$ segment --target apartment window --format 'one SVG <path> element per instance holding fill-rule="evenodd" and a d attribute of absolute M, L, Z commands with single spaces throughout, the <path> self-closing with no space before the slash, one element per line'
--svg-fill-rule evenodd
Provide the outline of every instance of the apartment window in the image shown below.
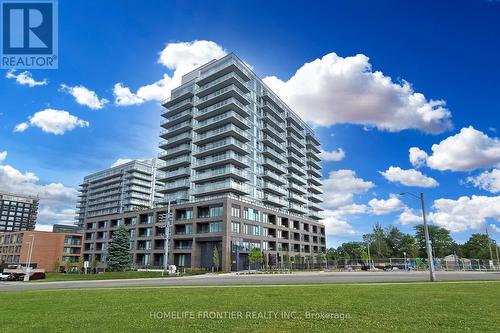
<path fill-rule="evenodd" d="M 222 216 L 223 214 L 223 205 L 212 205 L 214 206 L 202 207 L 198 207 L 198 218 L 202 218 L 213 217 Z"/>
<path fill-rule="evenodd" d="M 234 233 L 240 233 L 240 223 L 236 222 L 231 222 L 231 231 Z"/>
<path fill-rule="evenodd" d="M 262 250 L 269 250 L 269 242 L 267 241 L 263 241 L 262 244 Z"/>
<path fill-rule="evenodd" d="M 209 232 L 214 233 L 218 232 L 222 232 L 223 230 L 223 225 L 222 221 L 217 221 L 219 222 L 213 222 L 209 223 Z"/>
<path fill-rule="evenodd" d="M 245 208 L 244 211 L 244 218 L 248 220 L 255 221 L 259 221 L 259 211 L 251 208 Z"/>
<path fill-rule="evenodd" d="M 264 228 L 266 227 L 262 228 L 262 236 L 267 237 L 268 235 L 268 228 Z"/>
<path fill-rule="evenodd" d="M 241 210 L 240 206 L 236 205 L 232 205 L 231 210 L 231 216 L 233 217 L 240 218 L 241 216 Z"/>
<path fill-rule="evenodd" d="M 262 222 L 267 224 L 268 222 L 269 224 L 269 217 L 267 213 L 262 213 Z"/>
<path fill-rule="evenodd" d="M 176 210 L 176 220 L 183 220 L 192 219 L 193 217 L 193 209 L 191 208 L 187 208 L 185 209 L 180 209 Z"/>
<path fill-rule="evenodd" d="M 253 226 L 253 234 L 256 236 L 260 236 L 261 234 L 261 227 L 259 226 Z"/>
<path fill-rule="evenodd" d="M 243 227 L 243 233 L 249 235 L 251 234 L 252 226 L 248 224 L 244 224 Z"/>

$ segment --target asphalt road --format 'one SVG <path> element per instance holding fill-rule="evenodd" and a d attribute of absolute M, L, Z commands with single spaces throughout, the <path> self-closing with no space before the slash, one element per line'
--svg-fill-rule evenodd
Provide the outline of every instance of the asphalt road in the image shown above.
<path fill-rule="evenodd" d="M 403 282 L 428 281 L 430 275 L 426 272 L 408 272 L 402 271 L 400 272 L 299 272 L 291 274 L 280 274 L 273 275 L 267 274 L 237 275 L 233 273 L 227 274 L 211 274 L 182 277 L 152 278 L 136 279 L 106 280 L 48 282 L 39 281 L 25 282 L 0 282 L 0 291 L 11 291 L 57 289 L 111 288 L 116 287 L 147 287 L 192 286 L 235 285 L 262 285 L 269 284 L 273 285 L 286 284 L 320 284 L 366 282 Z M 438 281 L 500 280 L 500 272 L 436 272 Z"/>

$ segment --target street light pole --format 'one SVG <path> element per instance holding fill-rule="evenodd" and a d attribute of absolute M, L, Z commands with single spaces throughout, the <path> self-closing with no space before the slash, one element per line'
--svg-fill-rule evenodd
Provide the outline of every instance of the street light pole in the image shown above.
<path fill-rule="evenodd" d="M 436 281 L 436 277 L 435 275 L 433 257 L 432 250 L 429 239 L 429 234 L 427 221 L 426 216 L 424 200 L 424 196 L 423 193 L 420 193 L 420 196 L 418 196 L 409 192 L 405 192 L 400 194 L 401 195 L 408 194 L 420 200 L 423 219 L 424 230 L 426 245 L 426 249 L 428 257 L 429 265 L 430 277 L 430 281 L 432 282 Z"/>
<path fill-rule="evenodd" d="M 29 281 L 29 279 L 31 271 L 31 265 L 32 255 L 34 240 L 34 236 L 35 235 L 31 234 L 28 236 L 31 237 L 30 245 L 28 255 L 28 260 L 26 266 L 26 272 L 25 276 L 24 281 Z"/>

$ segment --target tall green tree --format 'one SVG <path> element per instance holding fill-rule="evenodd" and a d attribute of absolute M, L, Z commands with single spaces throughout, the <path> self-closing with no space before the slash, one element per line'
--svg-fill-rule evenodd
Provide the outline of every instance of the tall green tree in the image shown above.
<path fill-rule="evenodd" d="M 491 243 L 491 239 L 485 234 L 476 233 L 471 235 L 468 241 L 461 246 L 460 254 L 462 257 L 478 259 L 491 259 L 490 252 L 490 246 L 491 244 L 492 253 L 495 259 L 495 247 Z"/>
<path fill-rule="evenodd" d="M 219 254 L 218 247 L 216 246 L 214 246 L 213 251 L 213 260 L 214 270 L 217 271 L 219 270 Z"/>
<path fill-rule="evenodd" d="M 260 265 L 262 262 L 262 253 L 259 248 L 255 247 L 254 247 L 250 250 L 249 257 L 249 263 L 255 265 Z"/>
<path fill-rule="evenodd" d="M 373 228 L 373 233 L 363 235 L 363 239 L 365 242 L 370 244 L 370 250 L 372 258 L 387 258 L 391 256 L 391 250 L 387 240 L 386 235 L 384 230 L 380 224 L 376 224 Z"/>
<path fill-rule="evenodd" d="M 113 233 L 113 237 L 108 245 L 107 252 L 106 261 L 108 270 L 113 271 L 124 271 L 130 267 L 132 262 L 132 257 L 130 251 L 130 240 L 129 233 L 123 225 L 120 225 L 118 229 Z"/>
<path fill-rule="evenodd" d="M 428 225 L 429 234 L 429 238 L 432 244 L 433 251 L 436 257 L 443 257 L 447 255 L 452 254 L 458 249 L 458 245 L 454 241 L 450 235 L 450 232 L 446 229 L 433 225 Z M 427 257 L 427 253 L 426 249 L 424 228 L 422 224 L 415 226 L 416 233 L 415 237 L 417 241 L 419 248 L 419 257 Z"/>
<path fill-rule="evenodd" d="M 405 252 L 406 252 L 407 259 L 408 258 L 414 258 L 418 257 L 419 253 L 419 247 L 416 240 L 413 236 L 407 234 L 405 235 L 404 235 L 401 241 L 400 253 L 399 257 L 403 257 Z"/>
<path fill-rule="evenodd" d="M 83 269 L 84 263 L 84 257 L 82 256 L 80 256 L 78 260 L 78 266 L 77 264 L 78 269 L 78 273 L 81 274 Z"/>

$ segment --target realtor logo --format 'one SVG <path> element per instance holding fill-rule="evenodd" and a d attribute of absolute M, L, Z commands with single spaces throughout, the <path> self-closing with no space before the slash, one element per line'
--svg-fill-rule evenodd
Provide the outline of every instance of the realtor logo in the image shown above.
<path fill-rule="evenodd" d="M 0 68 L 5 69 L 53 69 L 58 67 L 58 59 L 57 54 L 58 48 L 57 31 L 58 27 L 57 14 L 57 0 L 1 0 L 0 5 L 1 15 L 1 39 Z"/>

